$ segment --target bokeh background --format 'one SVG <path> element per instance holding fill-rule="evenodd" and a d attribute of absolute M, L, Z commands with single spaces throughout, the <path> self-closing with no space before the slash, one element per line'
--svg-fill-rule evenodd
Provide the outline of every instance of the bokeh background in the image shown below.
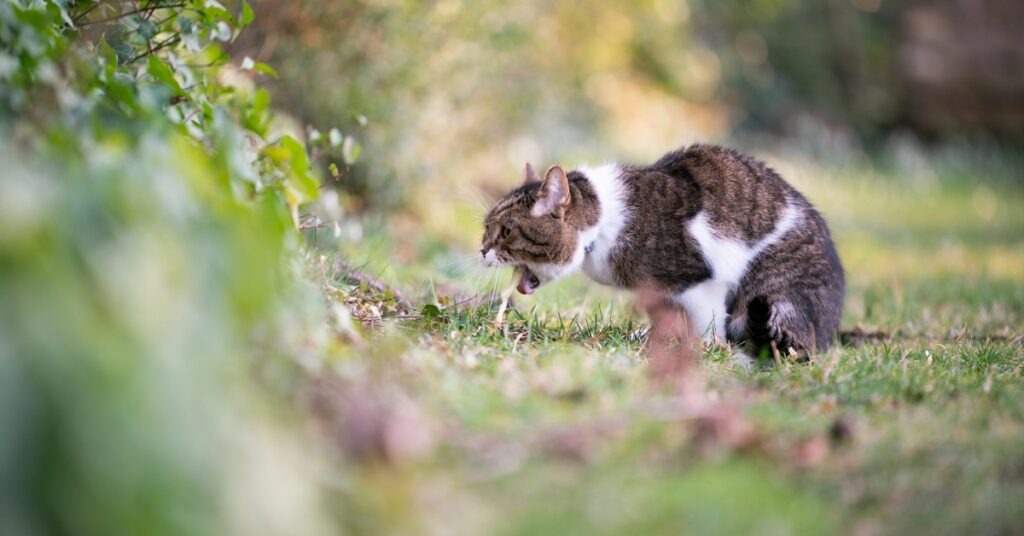
<path fill-rule="evenodd" d="M 7 0 L 0 13 L 0 534 L 314 534 L 1015 533 L 1024 523 L 1024 82 L 1024 3 L 1014 0 L 576 0 L 572 1 L 412 0 Z M 720 347 L 701 357 L 701 407 L 650 379 L 645 323 L 628 296 L 570 278 L 512 302 L 503 326 L 493 322 L 510 272 L 482 270 L 477 259 L 482 216 L 493 200 L 520 183 L 522 166 L 614 161 L 643 164 L 694 141 L 725 144 L 763 159 L 806 194 L 829 221 L 849 278 L 843 344 L 810 362 L 739 370 Z"/>
<path fill-rule="evenodd" d="M 646 162 L 691 141 L 732 142 L 768 151 L 776 140 L 807 144 L 814 154 L 863 157 L 898 144 L 918 149 L 964 138 L 994 143 L 1019 141 L 1024 129 L 1021 93 L 1024 83 L 1024 53 L 1015 32 L 1024 11 L 1015 1 L 929 2 L 867 0 L 715 2 L 661 0 L 580 2 L 350 2 L 256 3 L 260 16 L 239 41 L 234 52 L 273 64 L 282 76 L 270 85 L 277 104 L 305 124 L 334 125 L 361 132 L 369 158 L 341 181 L 341 186 L 374 206 L 386 206 L 460 182 L 508 184 L 524 161 L 569 163 L 584 158 Z"/>

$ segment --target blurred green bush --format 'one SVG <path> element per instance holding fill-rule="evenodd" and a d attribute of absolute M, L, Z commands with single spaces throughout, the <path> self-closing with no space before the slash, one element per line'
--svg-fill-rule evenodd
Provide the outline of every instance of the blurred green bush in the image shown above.
<path fill-rule="evenodd" d="M 291 395 L 285 387 L 298 368 L 283 356 L 281 339 L 311 337 L 308 326 L 322 326 L 322 298 L 302 283 L 298 207 L 318 196 L 318 178 L 310 168 L 306 146 L 289 135 L 271 134 L 268 96 L 249 81 L 267 66 L 244 64 L 241 71 L 228 67 L 226 50 L 254 15 L 245 1 L 228 9 L 216 2 L 159 0 L 121 3 L 25 0 L 0 3 L 0 271 L 0 534 L 195 534 L 317 532 L 323 519 L 305 495 L 313 492 L 302 470 L 305 457 L 287 438 L 288 421 L 268 398 Z M 303 322 L 303 310 L 316 320 Z"/>

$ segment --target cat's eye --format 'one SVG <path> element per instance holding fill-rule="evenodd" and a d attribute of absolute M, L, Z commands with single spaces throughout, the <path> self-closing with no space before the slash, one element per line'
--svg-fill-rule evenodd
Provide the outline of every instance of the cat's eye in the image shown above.
<path fill-rule="evenodd" d="M 508 237 L 511 231 L 509 227 L 502 226 L 500 229 L 499 234 L 500 238 L 504 239 Z"/>

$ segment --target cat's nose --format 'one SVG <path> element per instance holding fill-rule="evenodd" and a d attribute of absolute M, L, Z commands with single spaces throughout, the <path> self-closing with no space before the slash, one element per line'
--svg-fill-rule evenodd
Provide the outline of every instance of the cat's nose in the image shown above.
<path fill-rule="evenodd" d="M 486 256 L 487 248 L 481 248 L 480 252 L 482 256 Z"/>

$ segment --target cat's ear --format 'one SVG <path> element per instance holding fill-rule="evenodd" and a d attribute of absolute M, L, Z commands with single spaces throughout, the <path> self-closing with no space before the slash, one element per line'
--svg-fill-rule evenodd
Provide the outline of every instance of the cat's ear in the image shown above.
<path fill-rule="evenodd" d="M 524 186 L 541 182 L 541 179 L 532 166 L 529 162 L 526 162 L 524 170 Z"/>
<path fill-rule="evenodd" d="M 549 214 L 561 218 L 571 202 L 571 197 L 568 180 L 565 172 L 560 166 L 553 166 L 548 171 L 538 193 L 538 198 L 531 211 L 532 216 L 541 216 Z"/>

